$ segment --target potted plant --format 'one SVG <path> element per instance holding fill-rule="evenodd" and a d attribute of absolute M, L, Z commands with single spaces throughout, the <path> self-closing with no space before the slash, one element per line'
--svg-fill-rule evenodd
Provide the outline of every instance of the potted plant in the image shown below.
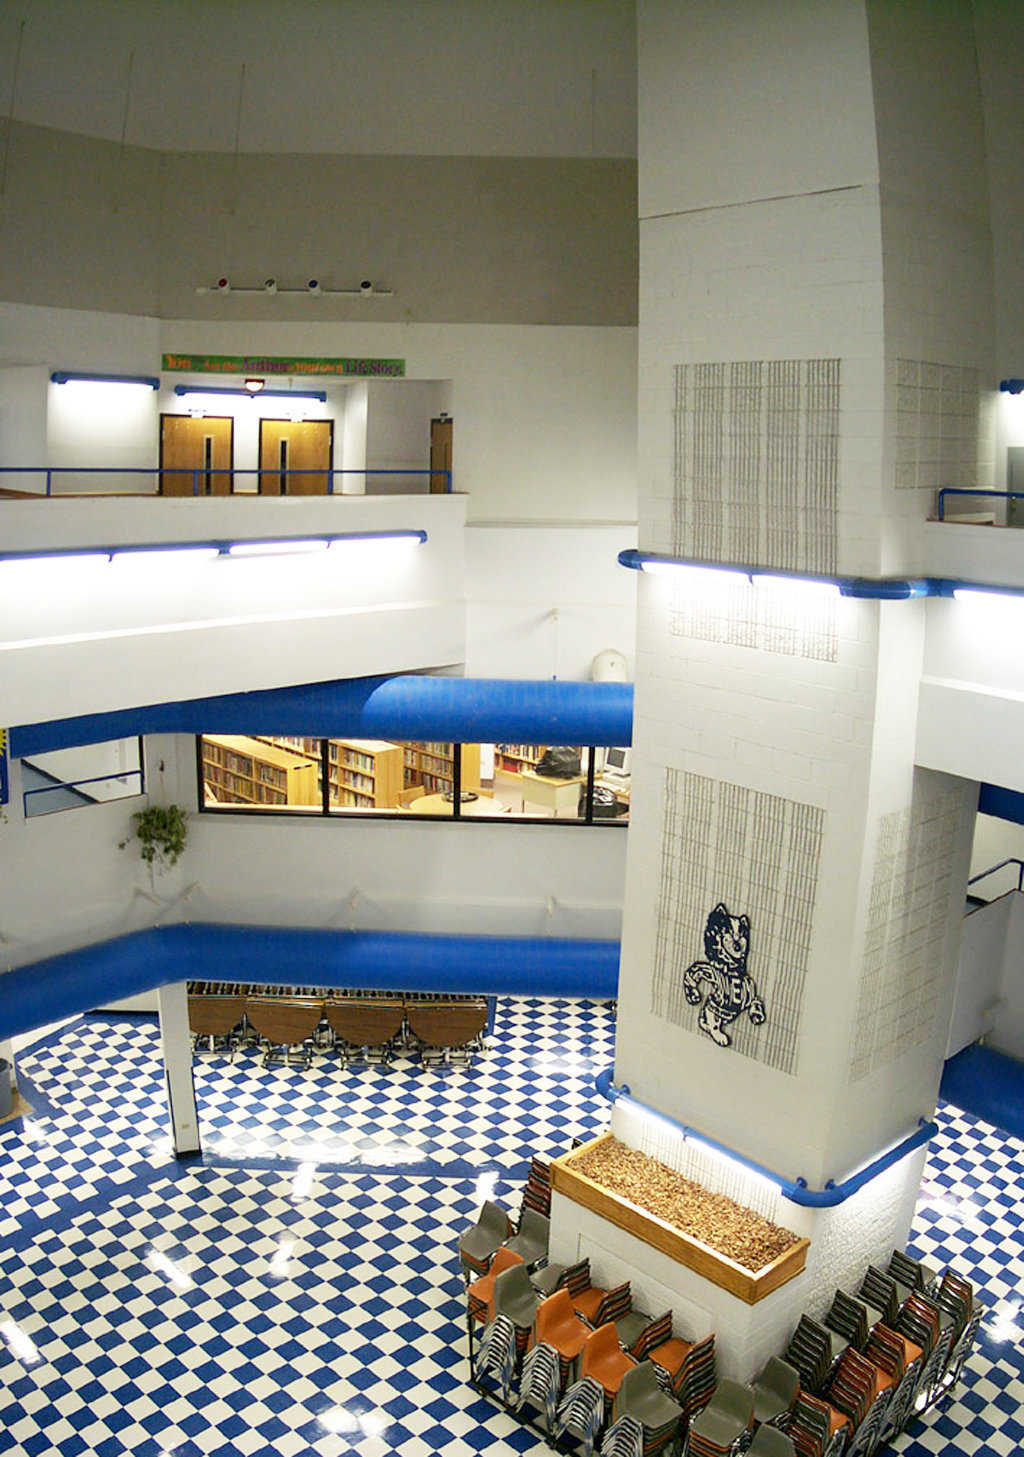
<path fill-rule="evenodd" d="M 184 810 L 175 804 L 165 805 L 151 805 L 132 814 L 133 829 L 119 845 L 123 850 L 133 837 L 139 841 L 141 858 L 152 868 L 174 865 L 183 851 L 187 840 L 187 823 Z"/>

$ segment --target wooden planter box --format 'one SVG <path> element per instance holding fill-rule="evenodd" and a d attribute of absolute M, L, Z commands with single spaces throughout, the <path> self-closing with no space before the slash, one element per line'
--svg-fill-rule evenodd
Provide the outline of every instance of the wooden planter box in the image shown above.
<path fill-rule="evenodd" d="M 551 1187 L 583 1207 L 587 1208 L 748 1304 L 755 1304 L 804 1270 L 809 1242 L 806 1238 L 799 1239 L 781 1255 L 757 1272 L 753 1272 L 630 1201 L 600 1185 L 573 1167 L 573 1160 L 597 1147 L 613 1135 L 607 1132 L 591 1142 L 553 1161 L 551 1165 Z"/>

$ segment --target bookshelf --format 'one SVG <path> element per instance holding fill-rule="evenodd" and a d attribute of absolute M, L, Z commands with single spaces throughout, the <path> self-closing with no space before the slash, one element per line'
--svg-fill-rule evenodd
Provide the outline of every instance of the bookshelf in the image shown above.
<path fill-rule="evenodd" d="M 495 744 L 495 773 L 518 774 L 524 769 L 534 769 L 546 750 L 547 745 L 511 744 Z"/>
<path fill-rule="evenodd" d="M 408 743 L 403 745 L 404 759 L 404 784 L 406 788 L 422 785 L 426 794 L 453 792 L 454 783 L 454 765 L 453 746 L 449 743 Z M 478 790 L 480 786 L 480 756 L 478 744 L 461 744 L 461 786 L 463 790 Z"/>
<path fill-rule="evenodd" d="M 317 763 L 303 753 L 245 736 L 233 735 L 203 735 L 201 741 L 205 799 L 210 804 L 237 804 L 261 807 L 286 806 L 317 806 L 320 801 Z"/>
<path fill-rule="evenodd" d="M 328 739 L 330 808 L 349 809 L 393 809 L 398 807 L 398 796 L 403 786 L 403 746 L 384 741 Z"/>

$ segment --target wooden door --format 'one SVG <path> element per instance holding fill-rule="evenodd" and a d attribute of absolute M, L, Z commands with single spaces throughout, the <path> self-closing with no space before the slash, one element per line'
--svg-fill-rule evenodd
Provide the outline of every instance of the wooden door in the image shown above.
<path fill-rule="evenodd" d="M 259 494 L 278 495 L 311 495 L 328 493 L 333 454 L 333 420 L 295 421 L 260 419 L 260 465 Z"/>
<path fill-rule="evenodd" d="M 162 414 L 160 445 L 160 494 L 168 496 L 227 495 L 233 492 L 233 421 L 231 417 L 198 418 L 187 415 Z"/>
<path fill-rule="evenodd" d="M 431 419 L 430 450 L 430 472 L 448 472 L 448 475 L 439 474 L 430 476 L 430 494 L 451 492 L 451 485 L 453 422 L 449 416 Z"/>

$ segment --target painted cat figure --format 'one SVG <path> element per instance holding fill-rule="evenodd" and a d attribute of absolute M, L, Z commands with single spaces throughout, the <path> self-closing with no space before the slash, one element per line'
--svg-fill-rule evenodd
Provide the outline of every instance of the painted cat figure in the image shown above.
<path fill-rule="evenodd" d="M 732 916 L 724 904 L 720 903 L 709 913 L 704 932 L 705 960 L 692 963 L 684 974 L 684 994 L 691 1005 L 702 1003 L 697 1026 L 720 1047 L 730 1047 L 732 1039 L 726 1029 L 745 1011 L 754 1026 L 766 1022 L 766 1011 L 754 981 L 746 969 L 750 936 L 750 922 L 746 915 Z"/>

